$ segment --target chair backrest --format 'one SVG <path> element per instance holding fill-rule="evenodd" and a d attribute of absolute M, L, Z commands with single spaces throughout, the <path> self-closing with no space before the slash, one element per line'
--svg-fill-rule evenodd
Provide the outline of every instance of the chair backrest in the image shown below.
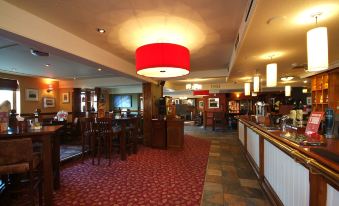
<path fill-rule="evenodd" d="M 4 165 L 8 165 L 20 163 L 28 162 L 32 161 L 33 155 L 33 151 L 32 140 L 29 138 L 24 138 L 22 139 L 1 140 L 0 141 L 0 166 Z"/>
<path fill-rule="evenodd" d="M 103 132 L 107 133 L 112 132 L 112 120 L 113 122 L 112 118 L 97 118 L 96 127 L 98 128 L 96 128 L 98 132 Z"/>
<path fill-rule="evenodd" d="M 84 133 L 84 132 L 87 133 L 95 132 L 95 119 L 93 118 L 85 118 L 81 125 L 81 132 Z"/>

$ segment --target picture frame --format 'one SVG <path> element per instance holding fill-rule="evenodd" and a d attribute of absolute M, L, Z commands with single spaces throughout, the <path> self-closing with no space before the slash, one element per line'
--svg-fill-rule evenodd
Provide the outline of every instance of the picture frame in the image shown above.
<path fill-rule="evenodd" d="M 175 99 L 174 101 L 176 105 L 179 104 L 180 104 L 180 100 L 179 99 Z"/>
<path fill-rule="evenodd" d="M 307 97 L 306 100 L 307 105 L 312 105 L 312 97 Z"/>
<path fill-rule="evenodd" d="M 65 103 L 69 103 L 70 101 L 70 93 L 68 92 L 64 93 L 62 93 L 62 102 Z"/>
<path fill-rule="evenodd" d="M 39 93 L 38 89 L 26 89 L 25 92 L 26 101 L 38 101 L 38 94 L 39 96 L 38 92 Z"/>
<path fill-rule="evenodd" d="M 202 108 L 200 109 L 204 108 L 204 102 L 205 101 L 201 100 L 199 102 L 199 108 Z"/>
<path fill-rule="evenodd" d="M 51 108 L 55 107 L 55 98 L 45 97 L 43 99 L 43 107 L 46 108 Z"/>
<path fill-rule="evenodd" d="M 219 108 L 219 98 L 208 98 L 208 104 L 209 108 Z"/>

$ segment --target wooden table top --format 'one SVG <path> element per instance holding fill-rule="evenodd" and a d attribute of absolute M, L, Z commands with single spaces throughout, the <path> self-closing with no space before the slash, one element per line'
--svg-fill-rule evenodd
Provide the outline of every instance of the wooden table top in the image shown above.
<path fill-rule="evenodd" d="M 0 138 L 13 137 L 22 136 L 32 136 L 43 135 L 52 134 L 64 126 L 62 125 L 53 125 L 51 126 L 42 126 L 42 128 L 40 129 L 34 129 L 28 128 L 28 130 L 27 131 L 23 131 L 15 130 L 13 131 L 9 130 L 0 132 Z"/>

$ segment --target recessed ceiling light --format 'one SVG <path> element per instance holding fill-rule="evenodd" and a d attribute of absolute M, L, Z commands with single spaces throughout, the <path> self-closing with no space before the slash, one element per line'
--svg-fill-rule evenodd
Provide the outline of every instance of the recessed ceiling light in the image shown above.
<path fill-rule="evenodd" d="M 102 69 L 100 68 L 96 69 L 99 71 L 102 71 Z"/>
<path fill-rule="evenodd" d="M 303 83 L 307 83 L 309 81 L 305 80 L 304 79 Z"/>
<path fill-rule="evenodd" d="M 46 64 L 43 66 L 48 67 L 52 66 L 50 65 L 52 64 Z"/>
<path fill-rule="evenodd" d="M 292 76 L 287 76 L 285 77 L 281 77 L 281 80 L 284 81 L 289 81 L 295 78 Z"/>
<path fill-rule="evenodd" d="M 106 32 L 105 29 L 101 28 L 97 28 L 97 32 L 101 33 L 102 34 Z"/>

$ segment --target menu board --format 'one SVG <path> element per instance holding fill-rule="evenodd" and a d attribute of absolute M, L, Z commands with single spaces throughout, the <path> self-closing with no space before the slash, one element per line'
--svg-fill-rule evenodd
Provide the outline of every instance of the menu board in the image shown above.
<path fill-rule="evenodd" d="M 323 117 L 324 113 L 325 112 L 312 112 L 308 120 L 305 132 L 307 134 L 313 134 L 317 133 L 320 125 L 320 123 Z"/>

